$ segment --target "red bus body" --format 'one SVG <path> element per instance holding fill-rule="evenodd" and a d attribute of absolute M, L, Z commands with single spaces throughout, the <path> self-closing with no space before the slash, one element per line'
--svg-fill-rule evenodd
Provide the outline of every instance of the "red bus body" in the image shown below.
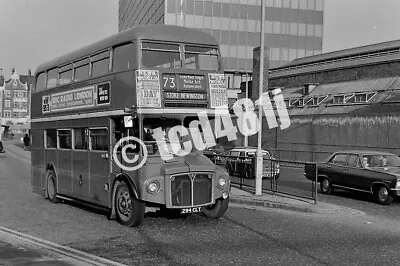
<path fill-rule="evenodd" d="M 139 225 L 144 217 L 144 206 L 155 206 L 164 209 L 176 209 L 188 213 L 202 210 L 208 217 L 219 218 L 226 210 L 230 188 L 229 177 L 225 170 L 216 166 L 200 152 L 195 152 L 183 157 L 175 156 L 171 161 L 165 161 L 155 152 L 150 151 L 145 163 L 139 170 L 127 171 L 118 166 L 113 158 L 113 148 L 116 142 L 123 137 L 134 136 L 145 142 L 147 133 L 159 123 L 180 123 L 185 126 L 202 111 L 212 114 L 215 109 L 211 102 L 227 101 L 223 90 L 214 94 L 210 88 L 212 79 L 223 73 L 222 64 L 217 43 L 213 37 L 203 32 L 176 26 L 155 25 L 135 27 L 39 66 L 35 74 L 31 113 L 32 155 L 32 190 L 53 200 L 62 199 L 73 199 L 89 205 L 106 209 L 123 224 L 133 226 Z M 132 116 L 133 126 L 129 128 L 124 126 L 124 118 Z M 140 158 L 144 157 L 142 150 L 130 152 Z M 148 147 L 157 149 L 155 144 L 150 141 Z M 163 65 L 158 64 L 161 59 L 166 61 Z M 124 194 L 124 188 L 121 183 L 125 184 L 127 189 Z M 205 69 L 199 69 L 203 63 Z M 155 192 L 150 187 L 157 188 Z"/>

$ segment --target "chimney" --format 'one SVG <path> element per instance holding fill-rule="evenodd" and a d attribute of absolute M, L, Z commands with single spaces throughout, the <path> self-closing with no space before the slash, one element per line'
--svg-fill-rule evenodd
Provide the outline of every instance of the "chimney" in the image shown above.
<path fill-rule="evenodd" d="M 12 68 L 12 74 L 16 73 L 15 72 L 15 68 Z"/>

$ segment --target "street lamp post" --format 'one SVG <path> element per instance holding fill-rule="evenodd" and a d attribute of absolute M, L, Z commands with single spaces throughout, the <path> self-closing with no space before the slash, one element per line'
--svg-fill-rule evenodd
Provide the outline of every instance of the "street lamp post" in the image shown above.
<path fill-rule="evenodd" d="M 249 78 L 247 70 L 246 72 L 246 80 L 245 89 L 246 99 L 248 99 L 248 82 L 249 82 L 248 80 Z M 244 146 L 247 147 L 248 145 L 248 137 L 246 134 L 244 137 Z M 247 106 L 246 107 L 247 109 Z"/>
<path fill-rule="evenodd" d="M 265 1 L 263 0 L 261 2 L 261 20 L 260 35 L 261 33 L 260 40 L 260 58 L 259 89 L 259 97 L 260 101 L 258 109 L 259 115 L 259 125 L 260 127 L 258 133 L 258 142 L 256 160 L 256 174 L 255 195 L 262 195 L 262 179 L 263 161 L 263 157 L 261 144 L 262 140 L 262 112 L 263 108 L 262 107 L 263 101 L 262 96 L 263 90 L 264 58 L 264 32 L 265 10 Z"/>

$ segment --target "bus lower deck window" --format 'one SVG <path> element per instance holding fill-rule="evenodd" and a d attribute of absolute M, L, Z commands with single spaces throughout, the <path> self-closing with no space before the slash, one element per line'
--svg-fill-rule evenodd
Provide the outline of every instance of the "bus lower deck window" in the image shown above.
<path fill-rule="evenodd" d="M 55 129 L 47 129 L 46 132 L 46 137 L 45 148 L 57 148 L 57 130 Z"/>
<path fill-rule="evenodd" d="M 108 150 L 108 133 L 107 129 L 103 128 L 105 129 L 90 129 L 90 138 L 91 150 L 105 151 Z"/>
<path fill-rule="evenodd" d="M 62 149 L 71 149 L 72 147 L 72 137 L 71 130 L 67 129 L 63 130 L 58 130 L 58 136 L 59 148 Z"/>

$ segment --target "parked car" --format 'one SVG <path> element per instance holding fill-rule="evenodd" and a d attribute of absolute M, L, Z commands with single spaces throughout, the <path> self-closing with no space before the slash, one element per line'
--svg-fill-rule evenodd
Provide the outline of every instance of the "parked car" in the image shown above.
<path fill-rule="evenodd" d="M 326 194 L 331 194 L 336 189 L 342 189 L 356 191 L 360 191 L 372 194 L 375 198 L 377 203 L 386 205 L 391 203 L 394 197 L 400 195 L 400 157 L 394 154 L 382 152 L 370 151 L 340 151 L 332 154 L 322 162 L 316 163 L 317 171 L 314 164 L 305 164 L 305 174 L 307 179 L 314 181 L 317 173 L 317 180 L 320 184 L 321 193 Z"/>
<path fill-rule="evenodd" d="M 256 171 L 255 164 L 257 147 L 237 147 L 229 151 L 226 163 L 226 167 L 229 175 L 242 177 L 247 178 L 255 178 Z M 276 159 L 267 151 L 263 149 L 263 178 L 269 178 L 274 177 L 276 180 L 279 179 L 280 172 L 279 163 L 275 161 Z"/>
<path fill-rule="evenodd" d="M 216 164 L 225 164 L 226 160 L 227 159 L 223 156 L 226 155 L 225 150 L 223 146 L 219 144 L 215 145 L 215 146 L 207 148 L 203 151 L 203 154 Z"/>

